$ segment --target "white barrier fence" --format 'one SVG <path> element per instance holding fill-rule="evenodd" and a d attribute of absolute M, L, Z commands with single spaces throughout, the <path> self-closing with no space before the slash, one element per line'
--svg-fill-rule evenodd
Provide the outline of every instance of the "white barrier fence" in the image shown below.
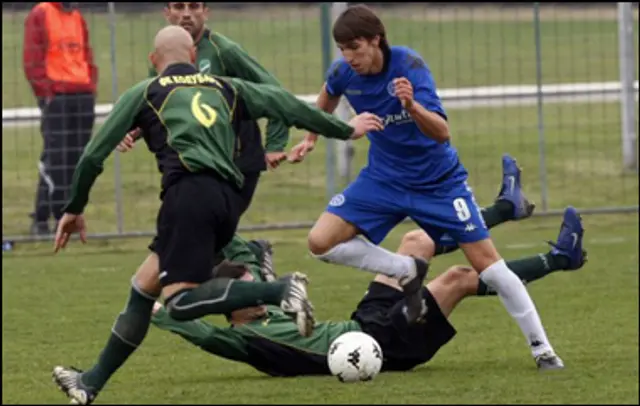
<path fill-rule="evenodd" d="M 562 102 L 566 103 L 595 101 L 600 102 L 604 100 L 614 101 L 620 98 L 622 89 L 620 82 L 602 82 L 598 83 L 576 83 L 543 85 L 539 88 L 534 85 L 500 86 L 445 89 L 440 90 L 439 94 L 444 104 L 447 109 L 459 109 L 494 106 L 536 104 L 539 97 L 543 97 L 544 103 Z M 41 113 L 38 108 L 30 107 L 2 109 L 2 116 L 3 128 L 19 125 L 37 124 Z M 96 118 L 103 118 L 107 116 L 114 104 L 100 104 L 95 107 Z M 299 99 L 311 104 L 315 103 L 317 95 L 298 95 Z M 638 92 L 638 80 L 634 84 L 635 91 Z"/>

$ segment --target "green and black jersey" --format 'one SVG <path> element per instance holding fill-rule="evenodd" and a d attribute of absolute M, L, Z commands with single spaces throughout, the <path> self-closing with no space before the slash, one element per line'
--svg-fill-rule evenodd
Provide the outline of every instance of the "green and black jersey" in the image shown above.
<path fill-rule="evenodd" d="M 159 170 L 162 174 L 162 185 L 163 191 L 185 174 L 196 172 L 212 172 L 240 188 L 244 177 L 233 161 L 237 126 L 243 121 L 266 117 L 278 120 L 288 127 L 298 127 L 333 138 L 349 139 L 354 129 L 339 119 L 299 100 L 295 96 L 279 86 L 252 83 L 235 78 L 225 78 L 199 73 L 192 64 L 180 63 L 170 66 L 159 76 L 142 81 L 125 92 L 115 104 L 106 121 L 86 147 L 77 165 L 72 182 L 71 198 L 64 212 L 77 214 L 83 211 L 88 201 L 89 192 L 98 175 L 102 172 L 104 162 L 122 139 L 123 135 L 135 128 L 140 128 L 150 151 L 155 154 Z"/>
<path fill-rule="evenodd" d="M 196 44 L 196 67 L 200 73 L 240 78 L 252 82 L 280 86 L 278 80 L 245 51 L 240 45 L 228 38 L 218 33 L 205 29 L 202 36 Z M 242 173 L 260 172 L 266 169 L 265 158 L 265 152 L 277 152 L 284 151 L 289 139 L 289 128 L 281 121 L 271 119 L 268 123 L 266 129 L 266 145 L 263 147 L 260 129 L 255 120 L 250 120 L 240 123 L 236 143 L 234 161 Z M 152 66 L 149 73 L 152 78 L 158 74 Z"/>
<path fill-rule="evenodd" d="M 165 310 L 161 309 L 153 316 L 152 321 L 159 328 L 177 333 L 186 340 L 212 354 L 232 360 L 249 364 L 260 371 L 273 376 L 326 375 L 330 374 L 327 363 L 327 354 L 331 343 L 343 333 L 362 330 L 356 321 L 325 322 L 317 323 L 310 338 L 301 336 L 295 323 L 277 307 L 268 305 L 268 313 L 264 318 L 246 324 L 228 327 L 218 327 L 202 320 L 181 322 L 171 319 Z"/>
<path fill-rule="evenodd" d="M 326 358 L 330 344 L 341 334 L 351 331 L 360 331 L 360 325 L 354 321 L 326 322 L 317 324 L 311 337 L 302 337 L 295 323 L 279 307 L 269 306 L 267 315 L 261 319 L 241 326 L 219 327 L 202 320 L 182 322 L 171 319 L 164 309 L 155 314 L 152 321 L 157 327 L 177 333 L 186 340 L 215 355 L 236 361 L 246 363 L 263 372 L 273 376 L 322 375 L 330 374 Z M 227 260 L 245 263 L 256 280 L 261 280 L 260 263 L 241 236 L 235 235 L 231 243 L 227 245 L 223 251 Z"/>

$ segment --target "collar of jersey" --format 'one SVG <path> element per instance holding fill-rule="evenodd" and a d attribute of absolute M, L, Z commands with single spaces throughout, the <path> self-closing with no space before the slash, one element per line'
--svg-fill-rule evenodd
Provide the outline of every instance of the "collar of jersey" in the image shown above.
<path fill-rule="evenodd" d="M 211 32 L 208 28 L 204 28 L 203 33 L 198 42 L 195 44 L 197 48 L 197 46 L 201 44 L 200 43 L 209 39 Z"/>
<path fill-rule="evenodd" d="M 180 62 L 172 64 L 165 69 L 163 75 L 176 74 L 191 74 L 198 73 L 198 71 L 193 64 Z"/>

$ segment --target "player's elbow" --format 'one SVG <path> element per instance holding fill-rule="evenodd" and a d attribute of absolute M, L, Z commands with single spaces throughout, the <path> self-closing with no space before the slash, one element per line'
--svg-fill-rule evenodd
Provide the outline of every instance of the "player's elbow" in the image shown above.
<path fill-rule="evenodd" d="M 434 130 L 431 134 L 433 139 L 440 143 L 444 143 L 450 141 L 451 137 L 450 134 L 449 127 L 446 121 L 440 117 L 434 126 Z"/>

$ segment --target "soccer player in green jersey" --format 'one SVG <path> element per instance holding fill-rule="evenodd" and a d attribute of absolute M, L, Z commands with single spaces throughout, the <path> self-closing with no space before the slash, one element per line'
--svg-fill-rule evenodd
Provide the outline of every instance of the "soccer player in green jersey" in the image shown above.
<path fill-rule="evenodd" d="M 239 45 L 230 39 L 209 29 L 205 24 L 208 18 L 209 10 L 205 2 L 167 2 L 164 8 L 164 16 L 169 24 L 181 26 L 192 36 L 196 49 L 196 68 L 201 73 L 240 78 L 251 82 L 269 84 L 279 86 L 277 79 L 264 68 Z M 288 129 L 281 120 L 271 119 L 266 128 L 266 147 L 263 146 L 260 128 L 255 120 L 244 120 L 237 123 L 233 162 L 244 177 L 244 182 L 240 191 L 242 198 L 237 204 L 241 214 L 249 207 L 262 171 L 266 169 L 268 164 L 270 168 L 276 168 L 286 157 L 284 150 L 288 142 Z M 159 264 L 156 252 L 157 238 L 154 237 L 148 248 L 150 252 L 139 268 L 140 272 L 156 272 Z M 117 149 L 121 152 L 127 152 L 141 136 L 141 130 L 137 129 L 126 135 Z M 149 73 L 152 77 L 157 75 L 156 69 L 152 66 Z"/>
<path fill-rule="evenodd" d="M 159 274 L 136 273 L 126 308 L 117 318 L 110 337 L 95 367 L 85 372 L 59 366 L 54 368 L 54 380 L 75 404 L 90 404 L 112 375 L 142 342 L 148 329 L 153 303 L 162 293 L 169 313 L 175 320 L 193 320 L 208 314 L 226 313 L 235 309 L 263 303 L 279 306 L 285 312 L 294 315 L 300 333 L 308 336 L 313 326 L 312 308 L 307 299 L 305 278 L 297 273 L 284 282 L 257 284 L 221 278 L 211 279 L 213 254 L 227 245 L 235 233 L 240 213 L 243 176 L 232 160 L 237 126 L 240 121 L 266 117 L 278 119 L 288 126 L 296 126 L 339 139 L 360 138 L 368 131 L 382 128 L 381 119 L 368 113 L 357 116 L 348 124 L 301 101 L 281 87 L 247 82 L 236 78 L 227 79 L 199 73 L 194 65 L 195 51 L 192 37 L 180 26 L 168 26 L 158 32 L 150 59 L 160 76 L 142 81 L 125 92 L 115 104 L 109 117 L 85 149 L 74 174 L 70 200 L 59 223 L 55 240 L 55 251 L 65 247 L 71 234 L 78 232 L 84 242 L 86 234 L 83 212 L 88 201 L 90 189 L 103 168 L 103 163 L 129 130 L 140 128 L 148 148 L 155 155 L 162 178 L 161 205 L 157 219 L 157 252 L 159 260 Z"/>

